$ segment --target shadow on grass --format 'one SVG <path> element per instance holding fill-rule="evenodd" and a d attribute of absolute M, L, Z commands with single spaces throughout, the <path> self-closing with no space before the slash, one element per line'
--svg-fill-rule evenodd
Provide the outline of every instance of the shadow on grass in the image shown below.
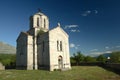
<path fill-rule="evenodd" d="M 112 68 L 105 65 L 101 66 L 99 66 L 109 71 L 111 71 L 119 75 L 120 75 L 120 69 Z"/>

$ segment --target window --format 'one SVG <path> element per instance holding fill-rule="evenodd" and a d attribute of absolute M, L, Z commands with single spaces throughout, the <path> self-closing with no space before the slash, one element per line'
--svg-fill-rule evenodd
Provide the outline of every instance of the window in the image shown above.
<path fill-rule="evenodd" d="M 37 26 L 39 26 L 39 18 L 37 18 Z"/>
<path fill-rule="evenodd" d="M 62 51 L 62 41 L 60 41 L 60 51 Z"/>
<path fill-rule="evenodd" d="M 59 51 L 59 41 L 57 41 L 57 51 Z"/>
<path fill-rule="evenodd" d="M 45 44 L 43 40 L 43 53 L 45 49 L 44 50 Z"/>
<path fill-rule="evenodd" d="M 62 51 L 62 41 L 57 41 L 57 51 Z"/>
<path fill-rule="evenodd" d="M 46 28 L 46 20 L 44 18 L 44 28 Z"/>

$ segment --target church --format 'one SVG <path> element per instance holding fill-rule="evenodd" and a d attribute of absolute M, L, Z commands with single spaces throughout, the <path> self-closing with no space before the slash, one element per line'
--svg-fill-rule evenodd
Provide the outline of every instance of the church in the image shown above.
<path fill-rule="evenodd" d="M 18 37 L 16 41 L 17 42 L 17 46 L 16 63 L 16 68 L 19 69 L 34 70 L 43 69 L 47 70 L 52 71 L 59 69 L 71 69 L 70 59 L 69 48 L 69 36 L 61 27 L 60 23 L 54 28 L 50 30 L 49 29 L 49 18 L 44 14 L 40 11 L 30 17 L 30 25 L 29 30 L 25 32 L 21 32 Z"/>

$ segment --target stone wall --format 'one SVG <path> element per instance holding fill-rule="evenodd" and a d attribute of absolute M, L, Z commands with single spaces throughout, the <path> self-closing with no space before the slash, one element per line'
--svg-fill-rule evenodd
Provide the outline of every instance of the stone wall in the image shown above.
<path fill-rule="evenodd" d="M 32 62 L 33 64 L 32 60 L 33 62 L 32 58 L 33 50 L 32 52 L 33 48 L 32 50 L 33 45 L 32 47 L 32 40 L 33 42 L 32 38 L 34 38 L 32 36 L 27 34 L 27 33 L 22 32 L 18 38 L 17 41 L 17 48 L 16 61 L 16 68 L 19 69 L 32 69 L 32 64 L 33 66 Z"/>
<path fill-rule="evenodd" d="M 70 68 L 70 63 L 69 48 L 68 35 L 59 27 L 57 27 L 53 29 L 49 32 L 49 42 L 50 54 L 49 52 L 50 56 L 50 71 L 53 71 L 55 69 L 67 68 L 70 69 L 71 67 Z M 62 50 L 60 50 L 60 45 L 59 46 L 57 42 L 58 40 L 59 44 L 60 44 L 61 41 L 62 43 Z M 63 58 L 62 59 L 62 62 L 61 63 L 63 64 L 59 65 L 59 57 Z"/>
<path fill-rule="evenodd" d="M 48 38 L 49 40 L 48 33 L 47 33 L 40 35 L 38 38 L 37 42 L 38 48 L 37 46 L 38 56 L 38 64 L 39 68 L 44 68 L 42 67 L 47 68 L 49 68 L 49 43 Z"/>

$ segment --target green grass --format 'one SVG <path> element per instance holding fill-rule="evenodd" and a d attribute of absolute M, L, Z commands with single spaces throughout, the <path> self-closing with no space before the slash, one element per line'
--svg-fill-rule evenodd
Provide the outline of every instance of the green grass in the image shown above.
<path fill-rule="evenodd" d="M 72 67 L 72 70 L 66 71 L 56 71 L 52 72 L 43 70 L 4 70 L 0 71 L 0 80 L 120 80 L 120 76 L 112 72 L 106 70 L 100 67 L 94 66 L 75 66 L 77 67 Z"/>

